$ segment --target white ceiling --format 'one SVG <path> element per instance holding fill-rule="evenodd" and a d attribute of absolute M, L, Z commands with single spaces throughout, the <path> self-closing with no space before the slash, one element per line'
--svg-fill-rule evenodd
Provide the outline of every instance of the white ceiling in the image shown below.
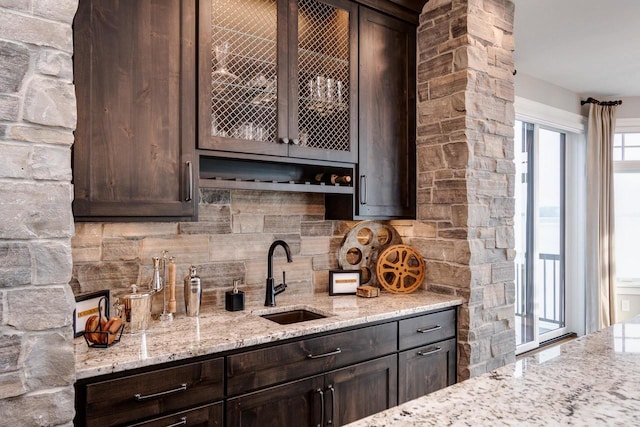
<path fill-rule="evenodd" d="M 564 88 L 585 97 L 625 97 L 640 96 L 640 0 L 513 0 L 515 7 L 515 20 L 514 27 L 515 49 L 514 58 L 516 71 Z"/>

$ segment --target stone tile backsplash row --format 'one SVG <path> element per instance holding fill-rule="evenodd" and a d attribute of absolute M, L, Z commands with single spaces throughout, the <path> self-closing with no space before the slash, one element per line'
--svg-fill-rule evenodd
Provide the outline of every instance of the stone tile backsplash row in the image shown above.
<path fill-rule="evenodd" d="M 72 247 L 74 263 L 72 285 L 75 295 L 109 288 L 114 298 L 128 292 L 131 284 L 146 285 L 150 280 L 152 272 L 151 261 L 152 256 L 161 256 L 163 249 L 176 258 L 178 312 L 184 312 L 182 301 L 182 280 L 186 275 L 190 265 L 196 265 L 203 284 L 203 304 L 222 308 L 224 304 L 224 292 L 231 289 L 235 279 L 241 280 L 248 300 L 262 300 L 264 296 L 268 248 L 274 240 L 283 239 L 290 245 L 294 261 L 287 265 L 282 249 L 275 250 L 274 273 L 276 281 L 281 281 L 281 271 L 287 271 L 288 294 L 309 294 L 328 291 L 328 270 L 339 268 L 337 255 L 343 236 L 351 227 L 349 221 L 343 224 L 324 220 L 324 201 L 322 196 L 316 194 L 200 189 L 199 221 L 167 223 L 76 223 L 76 233 L 72 240 Z"/>

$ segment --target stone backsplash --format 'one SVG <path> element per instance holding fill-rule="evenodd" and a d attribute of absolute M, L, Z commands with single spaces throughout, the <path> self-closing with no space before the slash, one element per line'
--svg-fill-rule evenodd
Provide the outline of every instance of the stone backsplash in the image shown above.
<path fill-rule="evenodd" d="M 287 264 L 282 248 L 275 250 L 274 275 L 278 284 L 281 280 L 281 272 L 286 270 L 287 294 L 310 294 L 316 292 L 328 292 L 328 270 L 338 268 L 337 252 L 345 232 L 349 230 L 348 222 L 324 221 L 324 200 L 321 194 L 200 189 L 199 220 L 195 222 L 127 223 L 76 223 L 76 236 L 72 239 L 73 267 L 72 287 L 75 294 L 109 289 L 114 297 L 127 293 L 131 283 L 147 287 L 152 275 L 152 257 L 161 256 L 164 249 L 175 258 L 177 266 L 177 289 L 178 313 L 184 312 L 182 285 L 190 265 L 195 265 L 202 281 L 204 306 L 224 307 L 224 292 L 232 289 L 233 280 L 240 279 L 248 301 L 263 301 L 267 271 L 267 253 L 272 241 L 283 239 L 291 248 L 293 263 Z"/>
<path fill-rule="evenodd" d="M 73 268 L 72 288 L 76 295 L 108 289 L 113 299 L 129 292 L 131 283 L 147 288 L 152 276 L 152 257 L 161 256 L 164 249 L 177 260 L 177 284 L 176 295 L 178 314 L 184 313 L 183 282 L 190 265 L 195 265 L 202 282 L 203 291 L 202 300 L 203 307 L 224 308 L 225 292 L 232 289 L 233 281 L 239 279 L 247 301 L 264 302 L 267 271 L 267 255 L 269 247 L 275 240 L 282 239 L 290 245 L 293 261 L 287 264 L 283 249 L 276 248 L 274 260 L 274 279 L 280 284 L 282 271 L 286 271 L 287 294 L 309 295 L 313 293 L 328 293 L 329 269 L 339 269 L 338 253 L 344 238 L 358 221 L 333 221 L 324 219 L 324 200 L 322 194 L 208 189 L 200 189 L 199 218 L 196 222 L 76 223 L 76 233 L 72 240 Z M 396 220 L 385 222 L 394 227 L 405 243 L 415 242 L 417 250 L 430 250 L 421 243 L 421 237 L 433 235 L 434 226 L 407 220 Z M 162 312 L 162 294 L 154 297 L 154 312 Z"/>

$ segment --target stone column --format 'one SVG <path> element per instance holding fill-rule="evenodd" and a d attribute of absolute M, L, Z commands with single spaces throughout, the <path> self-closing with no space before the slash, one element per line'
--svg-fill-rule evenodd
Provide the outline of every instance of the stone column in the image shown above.
<path fill-rule="evenodd" d="M 0 0 L 0 154 L 0 204 L 3 210 L 0 225 L 0 404 L 1 424 L 7 422 L 19 426 L 71 425 L 74 414 L 74 389 L 75 373 L 72 322 L 75 301 L 69 285 L 72 263 L 70 241 L 73 231 L 70 148 L 76 123 L 76 111 L 72 72 L 72 40 L 71 25 L 77 6 L 77 0 L 44 1 Z"/>
<path fill-rule="evenodd" d="M 514 7 L 510 0 L 430 0 L 421 14 L 418 32 L 418 124 L 417 135 L 418 181 L 418 221 L 428 225 L 433 232 L 421 239 L 420 248 L 427 259 L 427 282 L 431 290 L 462 296 L 465 301 L 459 312 L 459 380 L 475 376 L 513 361 L 515 346 L 514 313 L 514 232 L 513 228 L 515 167 L 513 162 L 514 88 L 513 69 L 513 23 Z"/>

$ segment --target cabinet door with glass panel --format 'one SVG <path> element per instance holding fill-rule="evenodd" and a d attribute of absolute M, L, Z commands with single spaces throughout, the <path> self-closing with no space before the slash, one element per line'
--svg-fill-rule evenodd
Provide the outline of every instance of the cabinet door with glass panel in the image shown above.
<path fill-rule="evenodd" d="M 199 148 L 219 151 L 351 162 L 357 159 L 356 93 L 357 59 L 357 7 L 347 0 L 202 0 L 200 4 L 199 93 Z"/>

